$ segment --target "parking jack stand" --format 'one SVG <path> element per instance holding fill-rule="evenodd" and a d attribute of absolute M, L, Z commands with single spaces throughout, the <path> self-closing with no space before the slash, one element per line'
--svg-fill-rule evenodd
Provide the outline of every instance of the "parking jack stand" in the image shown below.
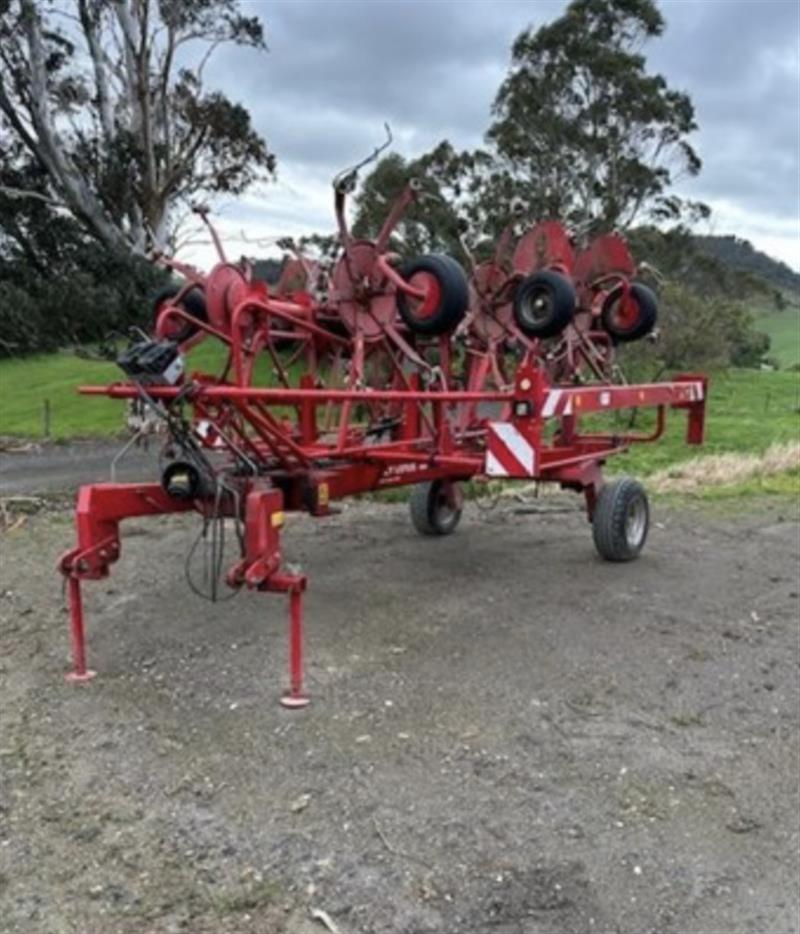
<path fill-rule="evenodd" d="M 304 692 L 303 677 L 303 593 L 307 579 L 303 576 L 296 576 L 290 586 L 289 591 L 290 611 L 289 634 L 289 688 L 283 695 L 280 702 L 285 707 L 289 709 L 298 709 L 307 706 L 310 702 L 310 697 Z"/>
<path fill-rule="evenodd" d="M 95 677 L 96 672 L 86 668 L 86 661 L 84 619 L 80 579 L 71 573 L 68 577 L 70 624 L 70 637 L 73 662 L 73 670 L 66 675 L 67 680 L 74 683 L 84 683 Z"/>

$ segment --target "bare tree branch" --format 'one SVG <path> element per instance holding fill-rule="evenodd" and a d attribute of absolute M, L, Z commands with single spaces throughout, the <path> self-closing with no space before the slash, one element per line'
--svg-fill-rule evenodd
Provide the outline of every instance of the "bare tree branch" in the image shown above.
<path fill-rule="evenodd" d="M 124 241 L 120 231 L 113 224 L 58 140 L 49 107 L 45 60 L 39 15 L 31 0 L 20 0 L 23 11 L 23 24 L 30 54 L 31 113 L 36 139 L 31 141 L 34 147 L 33 152 L 47 167 L 52 177 L 56 179 L 70 206 L 109 248 L 121 247 Z"/>
<path fill-rule="evenodd" d="M 100 121 L 106 142 L 110 142 L 115 134 L 106 67 L 105 61 L 100 46 L 96 23 L 89 9 L 88 0 L 78 0 L 80 23 L 87 42 L 94 73 Z M 95 15 L 99 15 L 98 8 L 95 3 L 94 9 Z"/>
<path fill-rule="evenodd" d="M 11 186 L 0 185 L 0 193 L 12 198 L 29 198 L 43 202 L 52 206 L 63 207 L 68 207 L 63 200 L 56 199 L 37 191 L 22 189 Z"/>
<path fill-rule="evenodd" d="M 148 236 L 156 237 L 162 246 L 170 228 L 170 213 L 181 191 L 237 192 L 273 169 L 274 157 L 250 125 L 248 112 L 219 93 L 204 94 L 202 84 L 206 64 L 224 41 L 263 46 L 257 21 L 244 19 L 244 33 L 232 16 L 237 0 L 205 0 L 204 4 L 176 3 L 171 12 L 154 0 L 74 0 L 74 5 L 52 6 L 39 0 L 7 0 L 9 26 L 0 21 L 0 115 L 10 131 L 48 175 L 53 190 L 78 220 L 109 247 L 125 245 L 138 253 L 150 247 Z M 203 44 L 195 70 L 184 67 L 176 74 L 176 50 L 195 40 Z M 54 16 L 78 25 L 63 33 Z"/>

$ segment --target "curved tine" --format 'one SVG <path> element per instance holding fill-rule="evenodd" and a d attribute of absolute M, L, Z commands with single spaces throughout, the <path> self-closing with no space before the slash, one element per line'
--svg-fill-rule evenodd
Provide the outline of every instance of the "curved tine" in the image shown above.
<path fill-rule="evenodd" d="M 646 261 L 641 261 L 637 267 L 637 274 L 650 274 L 656 281 L 659 285 L 663 285 L 666 280 L 666 278 L 660 269 Z"/>
<path fill-rule="evenodd" d="M 220 238 L 216 229 L 209 218 L 210 210 L 209 206 L 204 204 L 194 204 L 191 210 L 198 215 L 208 230 L 213 242 L 219 258 L 222 263 L 227 263 L 227 258 Z"/>
<path fill-rule="evenodd" d="M 372 153 L 353 166 L 343 170 L 336 175 L 333 180 L 333 186 L 337 191 L 341 191 L 345 193 L 351 191 L 360 169 L 374 161 L 390 146 L 393 141 L 392 131 L 387 121 L 384 124 L 387 139 L 380 145 L 375 148 Z"/>
<path fill-rule="evenodd" d="M 583 220 L 575 222 L 569 225 L 568 230 L 576 244 L 585 247 L 588 243 L 590 230 L 594 223 L 594 219 L 588 216 L 584 216 Z"/>
<path fill-rule="evenodd" d="M 456 232 L 458 241 L 466 257 L 473 275 L 474 275 L 477 265 L 476 259 L 468 241 L 466 232 L 459 229 Z"/>
<path fill-rule="evenodd" d="M 333 182 L 333 187 L 336 193 L 341 195 L 350 193 L 354 190 L 357 177 L 357 170 L 354 169 L 341 172 L 334 177 Z"/>

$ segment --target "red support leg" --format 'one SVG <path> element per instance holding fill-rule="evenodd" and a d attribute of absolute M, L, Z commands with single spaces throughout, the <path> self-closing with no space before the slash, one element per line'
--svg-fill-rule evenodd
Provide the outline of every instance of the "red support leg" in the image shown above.
<path fill-rule="evenodd" d="M 303 689 L 303 614 L 302 593 L 305 580 L 300 583 L 296 584 L 289 589 L 290 605 L 289 659 L 290 687 L 281 699 L 281 703 L 285 708 L 296 709 L 309 705 L 310 699 Z"/>
<path fill-rule="evenodd" d="M 81 683 L 92 679 L 96 675 L 95 671 L 87 669 L 86 664 L 84 622 L 80 581 L 77 577 L 70 575 L 68 579 L 70 610 L 70 632 L 73 661 L 73 670 L 66 675 L 68 681 Z"/>
<path fill-rule="evenodd" d="M 591 523 L 593 519 L 597 500 L 597 496 L 599 489 L 597 485 L 593 483 L 591 483 L 584 487 L 584 493 L 587 516 L 589 522 Z"/>
<path fill-rule="evenodd" d="M 307 707 L 309 699 L 303 690 L 303 651 L 302 594 L 306 586 L 306 576 L 279 571 L 281 560 L 279 530 L 284 521 L 283 510 L 283 493 L 267 484 L 253 487 L 247 495 L 245 507 L 244 559 L 232 568 L 228 576 L 228 583 L 233 587 L 242 585 L 262 591 L 288 593 L 290 601 L 289 656 L 290 681 L 288 690 L 281 698 L 282 706 L 289 708 Z"/>
<path fill-rule="evenodd" d="M 76 509 L 77 547 L 63 554 L 57 565 L 68 581 L 70 610 L 70 637 L 74 669 L 66 676 L 70 682 L 86 682 L 97 673 L 86 668 L 85 632 L 80 580 L 96 580 L 108 577 L 110 565 L 117 561 L 120 555 L 119 522 L 124 518 L 186 511 L 195 507 L 191 501 L 175 499 L 167 494 L 160 483 L 114 483 L 88 484 L 80 488 Z"/>

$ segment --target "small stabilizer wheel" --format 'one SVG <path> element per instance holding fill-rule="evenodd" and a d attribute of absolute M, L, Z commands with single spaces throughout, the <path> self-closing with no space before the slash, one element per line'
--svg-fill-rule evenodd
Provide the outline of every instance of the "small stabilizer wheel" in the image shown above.
<path fill-rule="evenodd" d="M 520 282 L 514 294 L 513 309 L 515 320 L 521 331 L 531 338 L 545 338 L 557 336 L 569 325 L 572 320 L 576 306 L 576 292 L 571 282 L 561 274 L 546 269 L 528 276 Z"/>
<path fill-rule="evenodd" d="M 458 525 L 462 514 L 463 506 L 462 494 L 457 484 L 447 480 L 436 480 L 418 484 L 412 489 L 409 505 L 412 524 L 420 534 L 430 536 L 440 536 L 452 534 Z"/>
<path fill-rule="evenodd" d="M 208 315 L 205 297 L 201 289 L 197 287 L 193 287 L 183 295 L 176 304 L 180 308 L 196 319 L 203 322 L 208 322 Z M 175 341 L 179 345 L 184 343 L 196 334 L 200 327 L 192 322 L 176 317 L 168 322 L 164 338 Z M 154 331 L 157 324 L 160 313 L 167 304 L 175 304 L 174 299 L 184 287 L 172 285 L 162 289 L 154 296 L 152 310 L 152 327 Z"/>
<path fill-rule="evenodd" d="M 622 287 L 614 289 L 605 300 L 601 313 L 601 320 L 604 328 L 616 343 L 629 343 L 643 338 L 653 330 L 656 324 L 658 315 L 658 304 L 655 294 L 646 286 L 640 283 L 632 283 L 626 296 Z"/>
<path fill-rule="evenodd" d="M 602 486 L 599 492 L 592 519 L 593 538 L 596 549 L 603 559 L 615 562 L 629 561 L 637 558 L 645 544 L 649 527 L 649 504 L 646 491 L 638 481 L 627 476 Z"/>
<path fill-rule="evenodd" d="M 454 330 L 464 317 L 469 303 L 469 291 L 466 277 L 462 268 L 453 258 L 442 254 L 431 254 L 420 257 L 405 264 L 401 272 L 402 278 L 412 286 L 426 291 L 426 298 L 420 301 L 398 289 L 396 295 L 397 308 L 408 328 L 419 334 L 440 335 Z"/>

